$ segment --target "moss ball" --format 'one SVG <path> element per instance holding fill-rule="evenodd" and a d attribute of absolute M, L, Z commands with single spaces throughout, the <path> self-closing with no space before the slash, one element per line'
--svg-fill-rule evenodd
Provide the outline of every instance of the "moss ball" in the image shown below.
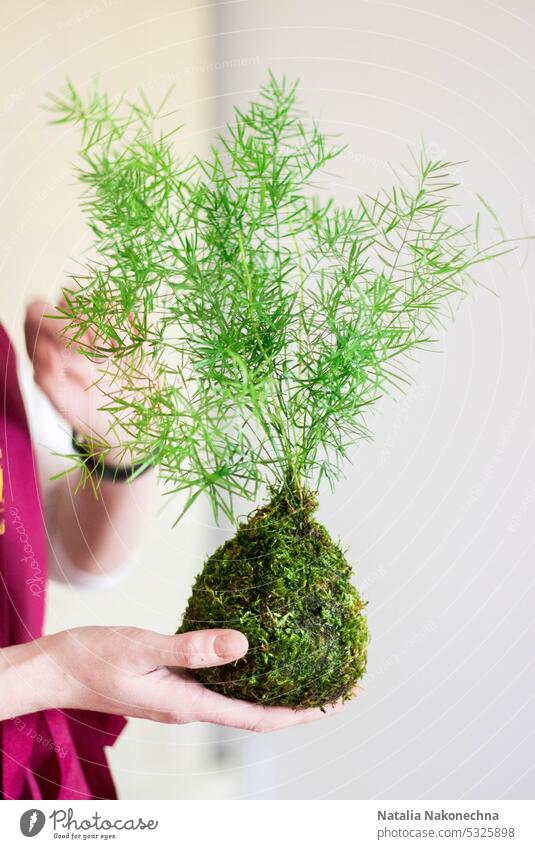
<path fill-rule="evenodd" d="M 353 688 L 365 671 L 368 634 L 363 602 L 351 582 L 351 568 L 339 546 L 331 539 L 326 529 L 312 517 L 318 504 L 310 493 L 304 493 L 297 499 L 284 494 L 275 495 L 270 503 L 254 512 L 246 523 L 240 525 L 235 536 L 215 551 L 197 577 L 178 633 L 204 628 L 223 627 L 239 629 L 248 637 L 249 650 L 245 657 L 229 665 L 193 671 L 194 676 L 209 688 L 227 696 L 264 704 L 296 707 L 320 707 L 351 696 Z"/>

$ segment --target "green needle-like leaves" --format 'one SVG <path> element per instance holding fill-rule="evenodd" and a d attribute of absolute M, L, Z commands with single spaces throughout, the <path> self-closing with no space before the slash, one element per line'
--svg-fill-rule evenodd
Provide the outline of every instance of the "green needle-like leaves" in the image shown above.
<path fill-rule="evenodd" d="M 260 488 L 316 489 L 323 477 L 332 483 L 340 476 L 346 451 L 357 439 L 368 436 L 367 412 L 381 395 L 406 383 L 406 355 L 433 342 L 446 300 L 466 292 L 476 265 L 505 251 L 498 245 L 484 250 L 479 243 L 479 218 L 461 227 L 452 215 L 455 164 L 418 157 L 406 179 L 374 196 L 357 197 L 351 210 L 315 198 L 314 187 L 320 174 L 340 152 L 296 106 L 296 86 L 272 77 L 246 112 L 238 111 L 209 157 L 181 163 L 173 150 L 173 135 L 158 131 L 162 109 L 152 110 L 143 95 L 139 103 L 113 102 L 97 87 L 84 99 L 70 83 L 62 96 L 51 99 L 54 121 L 79 126 L 82 146 L 76 175 L 84 189 L 82 201 L 94 238 L 94 256 L 66 292 L 70 331 L 90 357 L 112 356 L 112 390 L 107 389 L 107 408 L 120 430 L 125 452 L 134 459 L 154 457 L 170 491 L 188 491 L 187 507 L 202 493 L 208 494 L 216 515 L 221 511 L 233 518 L 233 498 L 255 499 Z M 96 343 L 84 342 L 89 329 Z"/>

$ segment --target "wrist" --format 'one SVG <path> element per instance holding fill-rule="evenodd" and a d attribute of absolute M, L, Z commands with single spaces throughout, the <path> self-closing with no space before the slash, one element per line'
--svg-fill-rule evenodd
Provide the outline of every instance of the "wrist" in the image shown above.
<path fill-rule="evenodd" d="M 108 445 L 96 444 L 90 440 L 86 440 L 73 431 L 72 440 L 73 447 L 80 456 L 89 472 L 99 482 L 106 480 L 114 482 L 132 481 L 153 468 L 153 461 L 149 458 L 133 462 L 129 461 L 128 454 L 125 449 Z"/>
<path fill-rule="evenodd" d="M 67 695 L 67 683 L 64 679 L 57 655 L 56 639 L 60 634 L 40 638 L 27 643 L 10 646 L 0 650 L 0 720 L 51 708 L 58 708 L 64 706 L 62 702 Z"/>

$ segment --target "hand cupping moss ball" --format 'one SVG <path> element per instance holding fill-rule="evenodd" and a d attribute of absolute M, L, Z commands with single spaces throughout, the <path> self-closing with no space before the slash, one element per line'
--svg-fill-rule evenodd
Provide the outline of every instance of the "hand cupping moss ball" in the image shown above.
<path fill-rule="evenodd" d="M 67 330 L 91 359 L 112 358 L 103 382 L 114 427 L 99 436 L 99 454 L 120 447 L 130 464 L 156 463 L 168 493 L 187 493 L 183 513 L 202 494 L 209 498 L 214 514 L 235 521 L 236 503 L 265 503 L 206 563 L 196 583 L 180 630 L 224 626 L 240 628 L 250 640 L 249 654 L 237 663 L 195 673 L 208 686 L 241 698 L 272 705 L 315 706 L 348 698 L 365 669 L 368 634 L 361 598 L 351 583 L 351 571 L 343 553 L 314 518 L 314 494 L 324 482 L 334 487 L 353 443 L 368 436 L 367 413 L 379 397 L 407 385 L 407 357 L 434 342 L 448 302 L 466 292 L 480 263 L 506 252 L 501 245 L 481 246 L 480 215 L 467 224 L 459 221 L 451 163 L 429 159 L 423 152 L 392 188 L 356 198 L 349 209 L 317 195 L 318 181 L 340 152 L 297 106 L 296 86 L 271 78 L 247 109 L 239 110 L 208 156 L 179 161 L 165 107 L 153 110 L 144 97 L 135 103 L 107 98 L 97 87 L 84 99 L 72 85 L 51 103 L 56 123 L 72 123 L 81 129 L 82 145 L 77 173 L 84 188 L 83 203 L 94 238 L 95 255 L 65 291 Z M 150 369 L 140 369 L 140 359 L 150 359 Z"/>

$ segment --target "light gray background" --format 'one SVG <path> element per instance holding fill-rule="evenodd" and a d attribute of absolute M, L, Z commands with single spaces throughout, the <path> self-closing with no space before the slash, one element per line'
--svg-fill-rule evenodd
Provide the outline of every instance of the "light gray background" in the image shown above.
<path fill-rule="evenodd" d="M 373 422 L 376 443 L 358 447 L 346 481 L 322 501 L 321 518 L 349 547 L 359 586 L 368 598 L 372 641 L 363 694 L 335 722 L 296 731 L 247 745 L 256 781 L 254 794 L 280 798 L 531 797 L 534 789 L 534 634 L 533 503 L 535 499 L 533 427 L 534 402 L 533 349 L 534 248 L 526 262 L 524 248 L 483 277 L 499 296 L 480 290 L 467 300 L 439 346 L 441 353 L 422 355 L 414 373 L 418 381 L 405 398 L 383 404 Z M 431 152 L 444 159 L 470 160 L 460 173 L 465 184 L 460 200 L 467 204 L 472 193 L 480 190 L 498 211 L 508 234 L 535 233 L 535 172 L 532 146 L 535 123 L 535 8 L 529 2 L 412 2 L 286 2 L 225 4 L 219 8 L 219 56 L 223 64 L 243 57 L 247 62 L 219 74 L 219 116 L 227 119 L 231 103 L 249 98 L 268 70 L 302 79 L 302 100 L 320 119 L 325 130 L 342 134 L 350 147 L 336 169 L 344 179 L 328 186 L 348 205 L 357 192 L 372 191 L 391 180 L 386 163 L 407 161 L 407 147 L 418 150 L 422 136 Z"/>
<path fill-rule="evenodd" d="M 382 402 L 372 422 L 376 440 L 355 450 L 346 481 L 322 499 L 321 518 L 349 549 L 359 587 L 368 599 L 372 642 L 364 692 L 335 720 L 264 737 L 200 726 L 173 728 L 133 720 L 110 756 L 122 797 L 131 798 L 530 798 L 534 791 L 533 560 L 534 465 L 533 288 L 535 244 L 529 254 L 525 245 L 482 277 L 496 296 L 480 288 L 467 299 L 437 348 L 414 365 L 415 386 L 402 398 Z M 3 3 L 1 118 L 2 176 L 1 317 L 19 339 L 23 302 L 38 291 L 53 295 L 87 240 L 69 170 L 75 136 L 46 128 L 37 104 L 69 74 L 81 85 L 97 70 L 113 91 L 143 85 L 157 98 L 170 82 L 176 82 L 175 101 L 188 128 L 182 142 L 186 149 L 203 148 L 229 114 L 230 105 L 250 98 L 271 69 L 302 80 L 302 101 L 330 133 L 342 133 L 349 146 L 328 188 L 345 203 L 392 180 L 386 162 L 400 163 L 424 138 L 431 154 L 470 161 L 463 168 L 460 201 L 471 209 L 473 191 L 481 191 L 498 211 L 508 235 L 535 233 L 535 171 L 532 148 L 535 125 L 535 9 L 530 2 L 398 2 L 243 0 L 217 3 L 123 0 L 20 2 Z M 170 632 L 184 604 L 193 573 L 226 532 L 217 530 L 202 506 L 171 532 L 171 512 L 156 520 L 138 567 L 122 586 L 107 593 L 55 588 L 50 594 L 48 630 L 86 623 L 135 624 Z"/>

